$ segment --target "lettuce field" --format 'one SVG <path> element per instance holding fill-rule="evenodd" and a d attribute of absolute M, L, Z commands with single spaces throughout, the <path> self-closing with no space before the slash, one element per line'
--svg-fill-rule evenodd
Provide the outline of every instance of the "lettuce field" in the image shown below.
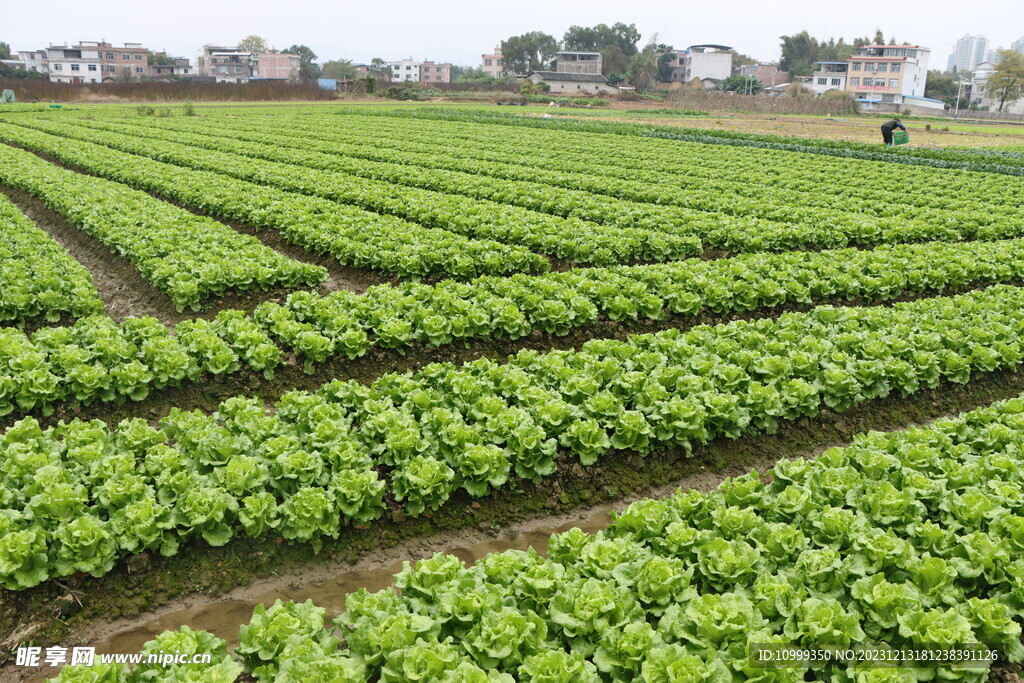
<path fill-rule="evenodd" d="M 65 111 L 0 111 L 0 652 L 2 679 L 97 682 L 301 681 L 596 682 L 1017 680 L 1024 649 L 1024 153 L 869 145 L 449 107 L 200 107 L 197 116 L 141 117 L 134 109 L 83 106 Z M 497 547 L 467 560 L 436 539 L 578 512 L 602 502 L 616 509 L 605 528 L 554 533 L 538 548 Z M 140 651 L 210 656 L 207 663 L 27 662 L 25 652 L 96 645 L 98 633 L 163 613 Z M 405 564 L 376 590 L 353 584 L 340 599 L 300 600 L 288 595 L 332 566 L 367 562 L 392 546 Z M 279 575 L 279 599 L 260 601 L 213 629 L 160 612 L 177 599 L 213 606 L 235 589 Z"/>

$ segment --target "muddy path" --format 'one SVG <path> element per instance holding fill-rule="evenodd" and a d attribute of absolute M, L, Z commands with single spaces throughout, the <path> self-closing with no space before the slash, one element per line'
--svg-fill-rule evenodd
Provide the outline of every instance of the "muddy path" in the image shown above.
<path fill-rule="evenodd" d="M 1024 372 L 1003 372 L 976 377 L 967 385 L 948 384 L 905 398 L 891 396 L 837 415 L 827 411 L 817 417 L 783 424 L 775 435 L 753 435 L 735 441 L 721 440 L 695 449 L 691 457 L 679 449 L 656 452 L 643 457 L 629 452 L 610 453 L 595 466 L 584 468 L 560 457 L 556 474 L 540 482 L 512 481 L 493 495 L 477 500 L 458 494 L 430 517 L 408 518 L 398 510 L 364 528 L 345 528 L 337 540 L 329 539 L 320 555 L 301 545 L 241 538 L 217 549 L 194 542 L 182 546 L 181 554 L 169 559 L 144 554 L 125 559 L 105 578 L 74 577 L 21 592 L 0 591 L 0 661 L 8 660 L 18 643 L 76 645 L 102 643 L 106 646 L 134 646 L 158 631 L 186 622 L 205 625 L 224 636 L 249 618 L 253 604 L 278 598 L 314 599 L 337 612 L 343 594 L 357 587 L 380 588 L 387 584 L 401 559 L 414 560 L 444 549 L 468 560 L 489 552 L 532 542 L 540 545 L 549 532 L 578 524 L 601 525 L 609 508 L 619 508 L 634 498 L 661 495 L 679 486 L 708 489 L 726 477 L 769 468 L 781 458 L 814 456 L 826 447 L 846 445 L 855 434 L 869 430 L 891 430 L 924 423 L 1024 393 Z M 17 669 L 0 669 L 0 680 L 7 680 Z"/>

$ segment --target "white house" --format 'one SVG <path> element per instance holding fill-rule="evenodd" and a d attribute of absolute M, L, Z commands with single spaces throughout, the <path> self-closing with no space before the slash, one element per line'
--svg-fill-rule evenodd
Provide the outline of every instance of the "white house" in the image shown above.
<path fill-rule="evenodd" d="M 401 82 L 420 82 L 420 69 L 421 63 L 410 58 L 406 59 L 388 62 L 388 66 L 390 66 L 392 73 L 391 81 L 396 83 Z"/>
<path fill-rule="evenodd" d="M 677 59 L 670 63 L 671 71 L 671 80 L 675 82 L 690 83 L 697 79 L 704 82 L 710 79 L 715 79 L 710 82 L 719 82 L 729 77 L 732 73 L 732 58 L 731 47 L 722 45 L 706 44 L 688 46 L 686 50 L 680 51 L 672 50 Z"/>
<path fill-rule="evenodd" d="M 49 72 L 48 59 L 46 50 L 37 50 L 33 51 L 19 51 L 18 56 L 23 68 L 28 71 L 32 71 L 46 74 Z"/>
<path fill-rule="evenodd" d="M 79 49 L 66 46 L 52 46 L 46 49 L 49 71 L 49 80 L 54 82 L 73 83 L 99 83 L 103 81 L 102 59 L 99 49 Z"/>
<path fill-rule="evenodd" d="M 992 62 L 983 62 L 978 64 L 972 74 L 971 85 L 971 102 L 990 111 L 997 111 L 999 107 L 999 99 L 991 95 L 988 89 L 988 81 L 997 68 Z M 1024 99 L 1006 102 L 1003 107 L 1003 112 L 1018 114 L 1024 113 Z"/>
<path fill-rule="evenodd" d="M 846 90 L 846 85 L 848 73 L 848 62 L 817 62 L 818 68 L 813 74 L 808 85 L 814 92 L 820 95 L 831 90 L 838 90 L 842 91 Z"/>

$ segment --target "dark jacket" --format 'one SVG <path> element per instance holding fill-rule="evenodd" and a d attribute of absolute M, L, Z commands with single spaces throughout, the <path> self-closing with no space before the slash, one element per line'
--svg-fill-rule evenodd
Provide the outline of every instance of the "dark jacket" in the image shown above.
<path fill-rule="evenodd" d="M 891 130 L 895 128 L 898 128 L 904 131 L 908 130 L 902 125 L 902 123 L 895 119 L 892 119 L 882 124 L 881 128 L 887 128 Z"/>

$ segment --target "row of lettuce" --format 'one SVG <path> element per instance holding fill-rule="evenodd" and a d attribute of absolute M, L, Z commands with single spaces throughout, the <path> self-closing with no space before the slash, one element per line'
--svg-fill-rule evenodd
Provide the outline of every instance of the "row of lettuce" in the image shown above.
<path fill-rule="evenodd" d="M 973 375 L 1018 367 L 1024 357 L 1024 289 L 1000 286 L 953 298 L 934 298 L 888 308 L 819 308 L 809 313 L 635 336 L 625 341 L 591 340 L 579 351 L 521 352 L 502 364 L 486 358 L 464 365 L 432 364 L 414 373 L 386 375 L 371 385 L 335 380 L 314 393 L 289 391 L 270 409 L 259 400 L 238 397 L 227 400 L 213 414 L 175 409 L 154 428 L 138 417 L 113 426 L 76 420 L 43 430 L 32 417 L 14 424 L 0 439 L 0 585 L 14 591 L 82 571 L 101 577 L 123 556 L 149 549 L 173 556 L 182 541 L 198 538 L 219 547 L 238 534 L 260 538 L 270 533 L 318 547 L 324 538 L 337 538 L 342 526 L 372 522 L 392 504 L 413 516 L 436 510 L 460 490 L 476 498 L 505 487 L 512 477 L 535 481 L 556 473 L 559 462 L 592 466 L 613 450 L 646 454 L 656 448 L 682 448 L 754 432 L 775 432 L 780 422 L 835 411 L 891 394 L 908 395 L 944 382 L 967 383 Z"/>
<path fill-rule="evenodd" d="M 443 277 L 467 278 L 485 274 L 499 275 L 516 272 L 545 272 L 550 269 L 547 259 L 524 248 L 470 238 L 445 230 L 428 228 L 387 215 L 377 214 L 336 202 L 285 191 L 254 182 L 236 180 L 221 174 L 185 168 L 115 151 L 99 145 L 58 137 L 5 124 L 0 130 L 0 140 L 48 154 L 62 162 L 140 190 L 154 192 L 194 210 L 215 214 L 226 219 L 242 221 L 258 230 L 272 229 L 279 232 L 284 241 L 318 254 L 328 254 L 344 265 L 370 268 L 410 278 Z"/>
<path fill-rule="evenodd" d="M 28 321 L 58 321 L 63 317 L 74 318 L 103 313 L 104 304 L 88 271 L 52 238 L 29 219 L 5 195 L 0 194 L 0 312 L 0 323 L 22 324 Z"/>
<path fill-rule="evenodd" d="M 625 267 L 582 269 L 539 276 L 483 277 L 466 283 L 445 280 L 435 285 L 413 284 L 372 286 L 363 295 L 344 290 L 324 296 L 309 292 L 294 292 L 281 304 L 265 301 L 250 315 L 237 310 L 223 311 L 212 320 L 195 319 L 178 323 L 173 330 L 150 318 L 127 318 L 119 324 L 104 316 L 85 317 L 68 326 L 41 329 L 29 335 L 15 328 L 0 328 L 0 415 L 36 410 L 48 414 L 56 405 L 145 399 L 152 391 L 243 371 L 271 378 L 291 353 L 307 372 L 334 358 L 358 358 L 372 349 L 417 349 L 473 340 L 520 339 L 537 330 L 560 336 L 607 321 L 664 320 L 699 321 L 710 317 L 843 300 L 884 301 L 1000 283 L 1017 283 L 1024 268 L 1024 239 L 1008 241 L 886 246 L 874 249 L 742 255 L 731 259 Z"/>
<path fill-rule="evenodd" d="M 198 310 L 204 300 L 220 296 L 227 291 L 246 291 L 315 284 L 327 279 L 327 271 L 322 267 L 294 261 L 265 246 L 256 238 L 238 233 L 222 223 L 196 215 L 121 184 L 60 168 L 27 151 L 0 145 L 0 182 L 25 191 L 39 198 L 49 207 L 132 263 L 153 286 L 169 296 L 178 310 Z"/>
<path fill-rule="evenodd" d="M 481 110 L 461 110 L 449 108 L 339 108 L 333 114 L 342 116 L 357 115 L 481 123 L 493 125 L 657 138 L 699 143 L 785 151 L 914 166 L 962 170 L 1019 176 L 1024 174 L 1024 156 L 1016 151 L 922 148 L 880 150 L 878 146 L 867 143 L 707 129 L 687 129 L 678 127 L 602 121 L 551 119 Z"/>
<path fill-rule="evenodd" d="M 708 150 L 701 145 L 674 145 L 657 155 L 648 169 L 636 169 L 631 148 L 629 166 L 611 165 L 612 183 L 603 167 L 594 168 L 603 150 L 613 165 L 624 155 L 621 138 L 604 145 L 575 141 L 570 157 L 561 161 L 544 156 L 543 167 L 523 164 L 523 149 L 491 132 L 490 142 L 501 144 L 501 162 L 477 159 L 479 137 L 472 138 L 463 158 L 448 153 L 447 130 L 422 122 L 393 136 L 402 149 L 378 146 L 380 120 L 360 126 L 357 121 L 324 116 L 327 125 L 311 127 L 299 117 L 204 120 L 200 122 L 169 119 L 158 123 L 88 122 L 88 127 L 164 139 L 217 150 L 507 203 L 562 216 L 583 218 L 607 225 L 695 232 L 704 239 L 722 229 L 721 221 L 746 221 L 751 229 L 738 231 L 730 244 L 717 235 L 713 243 L 740 251 L 750 250 L 743 240 L 752 229 L 778 233 L 780 224 L 826 225 L 832 230 L 865 241 L 916 227 L 922 235 L 944 236 L 945 229 L 974 230 L 1015 223 L 1020 198 L 995 191 L 945 192 L 941 202 L 930 192 L 893 203 L 890 188 L 874 185 L 876 167 L 844 162 L 849 181 L 840 191 L 830 178 L 807 183 L 765 181 L 765 167 L 780 166 L 788 170 L 794 159 L 791 153 L 750 155 L 748 168 L 739 168 L 723 159 L 707 162 Z M 546 154 L 552 145 L 547 139 L 522 146 Z M 413 152 L 406 145 L 429 140 L 428 151 Z M 992 184 L 1011 185 L 1014 179 L 995 177 Z M 711 157 L 726 157 L 718 150 L 711 150 Z M 317 141 L 317 151 L 310 151 L 311 138 Z M 945 226 L 930 233 L 928 226 Z"/>
<path fill-rule="evenodd" d="M 576 159 L 576 170 L 562 185 L 583 185 L 583 189 L 568 189 L 540 182 L 505 179 L 332 154 L 330 146 L 310 152 L 311 137 L 293 137 L 289 147 L 274 137 L 275 146 L 264 145 L 266 133 L 246 142 L 230 132 L 225 136 L 163 132 L 152 127 L 107 122 L 83 125 L 39 121 L 20 124 L 56 134 L 61 140 L 48 139 L 49 151 L 88 144 L 94 157 L 97 143 L 121 151 L 308 196 L 324 198 L 478 238 L 514 244 L 566 260 L 595 265 L 636 261 L 666 261 L 710 248 L 741 252 L 832 247 L 929 240 L 988 239 L 1018 236 L 1022 230 L 1013 211 L 1017 202 L 981 204 L 964 200 L 963 206 L 902 208 L 885 199 L 867 198 L 843 210 L 852 201 L 824 191 L 832 182 L 795 192 L 769 191 L 750 198 L 741 191 L 702 180 L 674 189 L 662 169 L 643 182 L 586 175 L 587 161 Z M 86 165 L 87 170 L 149 190 L 153 182 L 135 172 L 126 172 L 106 153 L 107 163 Z M 0 136 L 32 147 L 42 141 L 24 142 L 20 131 L 0 128 Z M 758 186 L 766 159 L 761 168 L 746 177 L 746 186 Z M 634 187 L 632 198 L 647 202 L 625 201 L 621 195 L 625 188 Z M 206 131 L 205 123 L 184 125 Z M 736 173 L 726 168 L 721 174 L 731 179 Z M 788 167 L 793 159 L 772 160 Z M 856 184 L 874 185 L 869 177 Z"/>
<path fill-rule="evenodd" d="M 667 261 L 701 252 L 700 239 L 690 234 L 675 235 L 661 230 L 605 226 L 578 218 L 567 218 L 468 196 L 421 189 L 300 165 L 271 161 L 122 133 L 110 133 L 88 127 L 38 122 L 30 126 L 60 133 L 50 136 L 21 126 L 0 125 L 0 139 L 39 149 L 37 142 L 57 148 L 44 150 L 85 170 L 142 188 L 157 182 L 118 162 L 120 158 L 136 156 L 140 163 L 151 157 L 195 178 L 193 171 L 211 171 L 226 181 L 233 180 L 298 197 L 310 197 L 353 207 L 375 215 L 389 216 L 430 228 L 443 230 L 475 240 L 489 240 L 528 249 L 567 261 L 603 265 L 635 261 Z M 180 197 L 188 192 L 178 189 L 169 196 L 190 203 Z M 250 197 L 246 205 L 251 211 L 258 208 Z M 609 212 L 615 202 L 604 200 Z M 200 207 L 218 213 L 215 207 Z"/>
<path fill-rule="evenodd" d="M 1024 399 L 1016 398 L 920 429 L 860 435 L 849 448 L 832 448 L 814 460 L 780 460 L 765 481 L 755 473 L 727 480 L 709 493 L 683 489 L 663 500 L 638 500 L 595 535 L 576 529 L 551 537 L 546 558 L 531 550 L 493 553 L 467 567 L 458 557 L 441 554 L 404 566 L 391 587 L 375 593 L 362 589 L 346 597 L 342 614 L 328 622 L 327 608 L 293 601 L 256 606 L 250 621 L 238 629 L 238 647 L 229 655 L 225 641 L 187 626 L 162 633 L 145 645 L 143 653 L 213 654 L 212 664 L 140 665 L 132 672 L 123 664 L 64 668 L 57 681 L 234 681 L 244 672 L 257 681 L 404 681 L 573 683 L 607 681 L 681 681 L 786 683 L 807 680 L 910 683 L 922 680 L 985 681 L 993 663 L 989 649 L 1002 664 L 1024 660 L 1020 626 L 1024 618 L 1024 462 L 1019 445 L 1024 438 Z M 866 644 L 879 650 L 960 648 L 978 659 L 871 668 L 871 664 L 797 661 L 785 668 L 768 664 L 755 653 L 770 648 L 845 650 Z"/>
<path fill-rule="evenodd" d="M 944 200 L 1004 204 L 1023 193 L 1017 180 L 994 174 L 964 173 L 950 170 L 861 163 L 832 157 L 801 155 L 775 150 L 684 144 L 651 138 L 635 138 L 625 141 L 621 136 L 492 126 L 477 123 L 352 116 L 340 118 L 329 115 L 291 115 L 282 111 L 258 120 L 209 116 L 204 122 L 212 130 L 219 126 L 242 130 L 253 126 L 268 127 L 283 135 L 307 134 L 314 129 L 325 134 L 330 141 L 358 142 L 345 132 L 380 138 L 374 142 L 384 147 L 431 153 L 444 146 L 452 156 L 502 163 L 512 154 L 520 165 L 575 174 L 582 170 L 578 162 L 585 159 L 585 173 L 624 178 L 647 177 L 663 168 L 663 183 L 686 185 L 698 179 L 727 184 L 731 191 L 748 196 L 766 196 L 774 189 L 806 191 L 816 187 L 820 194 L 805 196 L 808 202 L 836 193 L 829 184 L 839 174 L 850 174 L 869 182 L 851 183 L 843 189 L 843 196 L 868 209 L 869 205 L 861 200 L 887 199 L 887 186 L 893 181 L 908 189 L 900 204 L 941 208 Z M 978 188 L 978 193 L 959 192 L 956 198 L 925 194 L 923 189 L 966 190 L 969 186 Z M 149 127 L 177 127 L 184 122 L 172 120 L 146 122 Z M 763 172 L 757 183 L 744 182 L 745 176 L 758 169 Z M 891 202 L 882 202 L 875 211 L 891 208 Z M 629 154 L 622 154 L 627 143 Z"/>

